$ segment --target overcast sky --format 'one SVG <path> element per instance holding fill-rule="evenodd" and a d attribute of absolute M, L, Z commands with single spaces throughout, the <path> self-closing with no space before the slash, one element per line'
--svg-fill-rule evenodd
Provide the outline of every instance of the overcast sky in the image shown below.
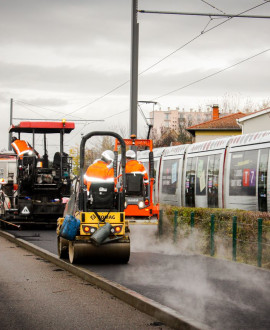
<path fill-rule="evenodd" d="M 129 133 L 130 75 L 131 41 L 131 0 L 0 0 L 0 87 L 0 108 L 2 120 L 0 122 L 0 149 L 7 147 L 8 137 L 10 98 L 14 99 L 13 117 L 17 118 L 106 120 L 104 122 L 76 123 L 76 130 L 66 138 L 66 149 L 80 141 L 81 135 L 93 130 L 101 130 L 121 126 Z M 208 30 L 227 19 L 223 18 L 209 20 L 209 17 L 145 14 L 138 13 L 138 19 L 140 31 L 139 52 L 139 72 L 146 71 L 139 75 L 138 99 L 159 101 L 155 109 L 180 108 L 206 109 L 208 105 L 216 103 L 222 104 L 226 98 L 242 107 L 247 103 L 257 106 L 270 99 L 270 51 L 263 52 L 270 48 L 270 19 L 258 19 L 234 18 L 208 32 Z M 260 0 L 138 0 L 138 9 L 146 10 L 238 14 L 258 5 L 262 5 L 244 14 L 270 16 L 270 2 Z M 198 83 L 192 83 L 262 52 L 264 53 Z M 145 123 L 139 114 L 138 135 L 145 137 Z M 152 107 L 141 104 L 142 109 L 147 118 Z M 20 121 L 13 119 L 15 124 Z"/>

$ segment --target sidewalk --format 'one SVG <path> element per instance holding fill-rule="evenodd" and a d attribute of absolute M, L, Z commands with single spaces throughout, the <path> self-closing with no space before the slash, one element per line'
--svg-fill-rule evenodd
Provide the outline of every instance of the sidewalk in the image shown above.
<path fill-rule="evenodd" d="M 8 241 L 0 236 L 0 328 L 5 330 L 52 329 L 119 329 L 170 329 L 151 317 L 138 311 L 102 290 L 59 268 L 53 264 L 41 258 L 36 256 Z"/>

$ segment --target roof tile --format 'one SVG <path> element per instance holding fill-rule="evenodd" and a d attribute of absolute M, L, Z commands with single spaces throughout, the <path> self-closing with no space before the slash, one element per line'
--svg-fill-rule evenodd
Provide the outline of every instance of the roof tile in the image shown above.
<path fill-rule="evenodd" d="M 241 129 L 239 125 L 237 124 L 236 119 L 242 118 L 243 117 L 247 115 L 241 112 L 237 112 L 214 120 L 212 120 L 202 123 L 188 127 L 187 130 L 193 130 L 191 131 L 197 130 L 204 129 L 202 130 L 209 129 L 236 129 Z"/>

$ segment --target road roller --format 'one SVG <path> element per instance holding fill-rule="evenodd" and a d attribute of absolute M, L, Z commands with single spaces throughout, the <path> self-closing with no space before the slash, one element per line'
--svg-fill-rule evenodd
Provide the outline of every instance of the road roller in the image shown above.
<path fill-rule="evenodd" d="M 63 215 L 57 222 L 57 236 L 58 252 L 59 258 L 69 258 L 70 263 L 128 263 L 130 255 L 130 241 L 128 220 L 126 220 L 124 210 L 126 183 L 125 167 L 126 163 L 126 149 L 125 142 L 121 136 L 114 132 L 95 131 L 83 136 L 80 146 L 80 175 L 75 183 L 74 191 L 70 198 Z M 94 136 L 110 136 L 117 139 L 121 147 L 121 169 L 117 165 L 118 151 L 113 152 L 115 155 L 113 164 L 114 174 L 114 179 L 109 182 L 92 182 L 89 191 L 84 183 L 85 163 L 85 143 Z"/>

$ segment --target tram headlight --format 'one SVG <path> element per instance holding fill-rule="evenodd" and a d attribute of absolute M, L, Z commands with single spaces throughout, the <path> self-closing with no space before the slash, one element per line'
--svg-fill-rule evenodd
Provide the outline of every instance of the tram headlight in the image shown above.
<path fill-rule="evenodd" d="M 142 201 L 141 200 L 138 204 L 139 209 L 141 209 L 145 207 L 145 203 Z"/>

